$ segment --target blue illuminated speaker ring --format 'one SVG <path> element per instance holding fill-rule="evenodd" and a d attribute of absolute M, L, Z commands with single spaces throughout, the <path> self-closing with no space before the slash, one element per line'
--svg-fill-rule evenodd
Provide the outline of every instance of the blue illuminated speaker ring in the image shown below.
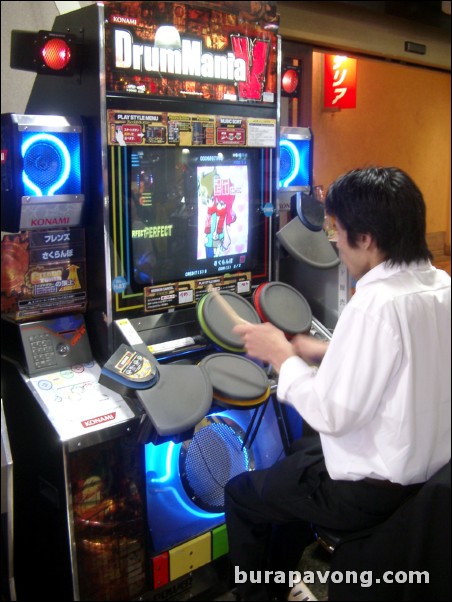
<path fill-rule="evenodd" d="M 300 159 L 298 151 L 294 144 L 287 140 L 281 140 L 280 145 L 280 181 L 282 187 L 288 186 L 298 173 L 300 168 Z"/>
<path fill-rule="evenodd" d="M 208 512 L 224 512 L 224 488 L 227 482 L 236 475 L 254 468 L 254 457 L 251 450 L 243 444 L 245 434 L 241 427 L 234 421 L 224 416 L 208 416 L 202 421 L 191 439 L 185 442 L 181 447 L 179 461 L 179 467 L 182 485 L 190 499 L 199 507 Z"/>
<path fill-rule="evenodd" d="M 69 152 L 65 144 L 55 136 L 48 134 L 41 133 L 30 137 L 22 146 L 23 168 L 23 179 L 25 184 L 37 195 L 46 195 L 50 196 L 56 193 L 65 183 L 70 175 L 71 167 L 71 160 Z"/>

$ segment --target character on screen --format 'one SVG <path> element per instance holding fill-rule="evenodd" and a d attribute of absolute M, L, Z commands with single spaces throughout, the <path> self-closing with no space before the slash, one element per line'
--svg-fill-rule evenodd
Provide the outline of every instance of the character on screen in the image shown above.
<path fill-rule="evenodd" d="M 213 197 L 216 201 L 216 209 L 218 218 L 216 230 L 216 235 L 220 243 L 220 247 L 221 251 L 226 252 L 229 248 L 231 244 L 231 240 L 229 232 L 229 226 L 236 221 L 237 217 L 232 208 L 235 198 L 235 194 L 220 194 Z M 228 180 L 229 189 L 232 189 L 232 183 Z"/>
<path fill-rule="evenodd" d="M 215 241 L 218 242 L 218 238 L 215 236 L 217 227 L 217 219 L 216 202 L 213 196 L 206 196 L 205 202 L 207 206 L 207 211 L 204 231 L 205 235 L 205 244 L 206 256 L 207 258 L 214 257 L 215 253 L 214 254 Z"/>
<path fill-rule="evenodd" d="M 207 207 L 204 230 L 206 258 L 220 256 L 226 253 L 231 244 L 231 239 L 229 231 L 229 226 L 236 221 L 237 217 L 232 207 L 235 199 L 234 189 L 232 183 L 229 179 L 223 180 L 219 175 L 216 169 L 201 177 L 199 191 L 199 200 Z"/>
<path fill-rule="evenodd" d="M 198 197 L 200 208 L 205 206 L 205 219 L 203 232 L 204 238 L 205 258 L 211 258 L 215 256 L 215 247 L 218 246 L 218 239 L 215 235 L 217 227 L 217 219 L 216 202 L 214 196 L 214 182 L 216 170 L 215 169 L 200 175 L 198 179 Z"/>
<path fill-rule="evenodd" d="M 248 192 L 248 174 L 246 165 L 226 165 L 213 168 L 200 167 L 198 174 L 198 207 L 199 217 L 198 225 L 199 231 L 197 259 L 221 257 L 247 252 L 248 240 L 249 201 Z"/>

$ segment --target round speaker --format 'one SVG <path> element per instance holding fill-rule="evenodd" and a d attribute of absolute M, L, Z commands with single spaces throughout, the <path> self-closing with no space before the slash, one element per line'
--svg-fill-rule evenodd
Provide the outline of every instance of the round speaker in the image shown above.
<path fill-rule="evenodd" d="M 36 195 L 43 196 L 50 196 L 60 189 L 67 180 L 69 176 L 71 167 L 71 161 L 69 151 L 63 142 L 55 136 L 43 133 L 30 137 L 22 146 L 23 168 L 23 178 L 24 182 Z"/>
<path fill-rule="evenodd" d="M 295 177 L 298 173 L 300 168 L 300 160 L 299 153 L 295 145 L 288 140 L 281 140 L 280 145 L 280 180 L 281 186 L 287 186 Z"/>
<path fill-rule="evenodd" d="M 179 467 L 182 484 L 187 494 L 196 505 L 206 511 L 216 513 L 224 511 L 224 487 L 231 478 L 243 472 L 254 468 L 254 458 L 251 450 L 243 446 L 244 432 L 236 422 L 224 416 L 208 416 L 201 421 L 193 437 L 181 446 L 179 461 Z"/>

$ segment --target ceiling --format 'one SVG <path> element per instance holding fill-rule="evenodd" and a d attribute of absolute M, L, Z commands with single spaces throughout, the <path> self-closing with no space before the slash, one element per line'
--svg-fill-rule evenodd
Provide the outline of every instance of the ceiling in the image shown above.
<path fill-rule="evenodd" d="M 451 17 L 450 13 L 451 7 L 451 2 L 446 2 L 430 0 L 413 2 L 407 1 L 344 1 L 339 3 L 353 7 L 364 9 L 386 15 L 405 19 L 425 25 L 438 28 L 450 33 L 451 29 Z"/>

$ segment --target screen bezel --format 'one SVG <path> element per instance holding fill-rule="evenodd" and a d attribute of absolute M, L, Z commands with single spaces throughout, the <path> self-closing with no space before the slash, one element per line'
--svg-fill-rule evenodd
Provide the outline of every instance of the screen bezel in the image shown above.
<path fill-rule="evenodd" d="M 207 273 L 204 278 L 189 277 L 178 280 L 159 280 L 160 285 L 137 284 L 131 277 L 134 260 L 131 241 L 130 190 L 131 173 L 130 169 L 131 157 L 138 147 L 128 145 L 123 147 L 112 147 L 110 154 L 111 192 L 110 206 L 112 243 L 110 247 L 112 252 L 112 293 L 115 297 L 114 307 L 116 316 L 135 317 L 184 309 L 178 302 L 169 302 L 166 307 L 159 303 L 155 306 L 148 300 L 154 296 L 154 289 L 168 284 L 173 285 L 173 293 L 191 287 L 193 291 L 192 299 L 184 308 L 194 307 L 202 292 L 206 281 L 210 279 L 215 286 L 225 287 L 245 295 L 252 293 L 252 289 L 271 278 L 271 254 L 270 249 L 273 220 L 265 209 L 271 196 L 269 191 L 276 176 L 272 167 L 272 160 L 274 149 L 252 147 L 228 148 L 223 149 L 217 147 L 190 149 L 194 155 L 203 155 L 217 153 L 223 151 L 226 156 L 232 153 L 246 154 L 249 173 L 249 187 L 251 199 L 250 214 L 251 229 L 249 254 L 254 258 L 242 270 L 238 269 L 219 274 L 215 272 Z M 157 153 L 176 152 L 173 147 L 157 148 Z"/>
<path fill-rule="evenodd" d="M 255 169 L 250 158 L 255 154 L 246 149 L 191 149 L 170 148 L 163 150 L 153 147 L 131 148 L 128 201 L 132 222 L 130 230 L 130 284 L 134 293 L 145 287 L 200 278 L 214 277 L 226 273 L 245 272 L 256 269 L 257 245 L 260 238 L 252 233 L 259 221 L 256 211 L 261 204 L 252 191 L 256 190 Z M 224 184 L 228 173 L 237 189 L 231 207 L 222 204 L 226 215 L 216 218 L 218 209 L 213 209 L 213 219 L 217 220 L 215 233 L 206 235 L 205 255 L 200 248 L 203 224 L 207 210 L 206 203 L 228 196 L 210 192 L 210 199 L 201 199 L 199 176 L 203 173 L 206 181 L 214 171 Z M 168 237 L 151 239 L 154 233 L 152 228 L 160 225 L 154 217 L 163 211 L 171 211 L 171 225 L 166 225 Z M 236 238 L 243 228 L 247 230 L 234 254 L 229 231 L 236 230 Z M 138 172 L 147 176 L 143 187 L 153 188 L 155 192 L 136 193 Z M 151 246 L 155 248 L 154 267 L 150 265 Z M 152 164 L 157 161 L 155 175 L 151 175 Z M 144 256 L 147 262 L 147 272 L 142 261 Z M 139 239 L 148 232 L 149 239 Z M 237 250 L 241 246 L 242 252 Z"/>

